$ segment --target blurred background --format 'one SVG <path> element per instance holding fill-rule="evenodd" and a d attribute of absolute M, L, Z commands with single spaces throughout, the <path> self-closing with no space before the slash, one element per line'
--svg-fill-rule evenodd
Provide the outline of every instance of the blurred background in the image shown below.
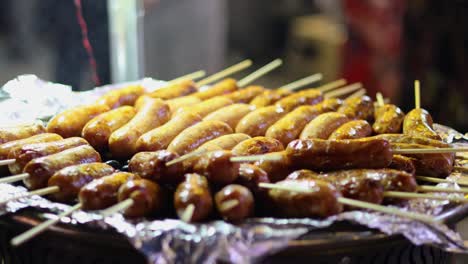
<path fill-rule="evenodd" d="M 413 106 L 413 79 L 420 79 L 422 84 L 422 105 L 431 111 L 434 119 L 464 132 L 468 131 L 468 120 L 463 114 L 468 111 L 467 99 L 468 93 L 468 52 L 467 1 L 404 0 L 218 0 L 141 0 L 142 8 L 141 19 L 143 42 L 144 76 L 165 80 L 200 69 L 211 73 L 246 58 L 253 59 L 256 68 L 278 57 L 285 59 L 282 68 L 261 79 L 258 83 L 273 88 L 307 75 L 318 72 L 323 73 L 326 81 L 344 77 L 350 82 L 362 81 L 372 97 L 378 90 L 407 111 Z M 3 0 L 0 5 L 0 80 L 2 84 L 20 74 L 33 73 L 44 79 L 71 85 L 76 90 L 84 90 L 111 82 L 110 43 L 107 0 Z M 83 22 L 87 24 L 89 44 L 83 41 Z M 92 48 L 95 62 L 91 61 L 84 47 Z"/>

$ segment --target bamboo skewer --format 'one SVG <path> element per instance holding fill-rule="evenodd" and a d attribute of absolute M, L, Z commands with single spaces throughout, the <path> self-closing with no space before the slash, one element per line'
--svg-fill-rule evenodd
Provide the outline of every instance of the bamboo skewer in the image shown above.
<path fill-rule="evenodd" d="M 467 203 L 468 199 L 464 198 L 451 197 L 447 197 L 435 195 L 418 193 L 402 192 L 391 191 L 388 191 L 384 192 L 384 197 L 395 198 L 412 199 L 419 198 L 423 199 L 440 200 L 447 200 L 452 202 L 463 203 Z"/>
<path fill-rule="evenodd" d="M 378 106 L 384 106 L 385 102 L 383 96 L 380 92 L 377 92 L 376 95 L 377 102 Z"/>
<path fill-rule="evenodd" d="M 219 211 L 226 211 L 232 209 L 237 206 L 239 205 L 239 201 L 234 199 L 229 200 L 225 201 L 218 207 Z"/>
<path fill-rule="evenodd" d="M 341 86 L 346 85 L 347 81 L 344 79 L 339 79 L 326 84 L 320 86 L 315 89 L 318 90 L 324 93 L 328 91 L 333 90 Z"/>
<path fill-rule="evenodd" d="M 362 88 L 362 89 L 359 90 L 347 97 L 346 99 L 350 98 L 361 97 L 365 95 L 367 91 L 366 90 Z"/>
<path fill-rule="evenodd" d="M 201 78 L 205 76 L 206 74 L 206 72 L 202 70 L 200 70 L 198 71 L 184 75 L 169 81 L 166 83 L 170 85 L 181 81 L 188 80 L 193 80 Z"/>
<path fill-rule="evenodd" d="M 166 166 L 170 166 L 183 161 L 199 155 L 206 151 L 202 149 L 199 150 L 196 150 L 194 151 L 179 157 L 170 161 L 165 164 Z"/>
<path fill-rule="evenodd" d="M 443 153 L 449 153 L 464 152 L 468 152 L 468 148 L 430 148 L 424 149 L 410 148 L 408 149 L 393 149 L 393 154 L 424 154 Z"/>
<path fill-rule="evenodd" d="M 60 190 L 58 186 L 49 186 L 51 187 L 47 187 L 40 189 L 28 192 L 22 193 L 18 195 L 11 197 L 8 198 L 0 201 L 0 205 L 3 205 L 11 201 L 29 197 L 36 195 L 42 196 L 58 192 Z"/>
<path fill-rule="evenodd" d="M 4 160 L 0 160 L 0 166 L 3 166 L 12 164 L 16 162 L 16 159 L 6 159 Z"/>
<path fill-rule="evenodd" d="M 237 82 L 237 83 L 239 87 L 243 87 L 249 84 L 255 80 L 261 77 L 282 65 L 282 60 L 280 59 L 275 59 L 275 60 L 260 68 L 243 78 Z"/>
<path fill-rule="evenodd" d="M 468 188 L 460 188 L 454 189 L 456 188 L 451 188 L 432 186 L 428 186 L 422 185 L 424 186 L 419 186 L 417 190 L 420 192 L 436 192 L 455 193 L 468 193 Z"/>
<path fill-rule="evenodd" d="M 219 80 L 235 73 L 243 70 L 251 66 L 253 62 L 249 59 L 248 59 L 241 62 L 227 68 L 208 77 L 197 82 L 197 86 L 202 86 Z"/>
<path fill-rule="evenodd" d="M 122 201 L 108 208 L 103 210 L 100 212 L 101 216 L 106 217 L 119 212 L 125 210 L 130 207 L 134 204 L 134 200 L 132 198 L 128 198 L 128 199 Z"/>
<path fill-rule="evenodd" d="M 462 181 L 452 181 L 445 179 L 431 177 L 421 176 L 415 176 L 416 179 L 422 181 L 436 183 L 450 183 L 454 184 L 455 183 L 459 185 L 466 186 L 468 186 L 468 182 Z"/>
<path fill-rule="evenodd" d="M 420 84 L 419 80 L 415 80 L 414 83 L 415 100 L 415 107 L 416 109 L 420 109 L 421 108 L 420 97 Z"/>
<path fill-rule="evenodd" d="M 79 203 L 64 212 L 60 213 L 56 218 L 52 219 L 50 219 L 38 225 L 19 235 L 15 237 L 11 240 L 11 245 L 16 247 L 31 239 L 37 235 L 45 231 L 51 226 L 59 222 L 61 218 L 65 217 L 80 209 L 81 209 L 82 205 L 83 204 Z"/>
<path fill-rule="evenodd" d="M 28 178 L 30 175 L 27 173 L 23 173 L 21 174 L 15 175 L 7 177 L 5 177 L 0 179 L 0 183 L 11 183 L 15 182 Z"/>
<path fill-rule="evenodd" d="M 189 204 L 182 214 L 180 218 L 181 218 L 181 220 L 188 223 L 192 218 L 195 208 L 196 207 L 192 204 Z"/>
<path fill-rule="evenodd" d="M 362 83 L 354 83 L 349 85 L 332 91 L 327 93 L 325 93 L 324 97 L 327 98 L 338 97 L 353 92 L 362 88 Z"/>
<path fill-rule="evenodd" d="M 243 156 L 231 157 L 230 160 L 232 162 L 250 162 L 262 160 L 272 160 L 270 161 L 280 160 L 282 159 L 282 155 L 278 153 L 277 155 L 271 155 L 273 154 L 267 155 L 264 154 L 258 155 Z"/>
<path fill-rule="evenodd" d="M 321 73 L 317 73 L 312 75 L 295 81 L 285 85 L 279 88 L 279 89 L 283 89 L 290 90 L 292 91 L 302 87 L 321 80 L 322 79 L 322 75 Z"/>
<path fill-rule="evenodd" d="M 456 170 L 462 172 L 468 173 L 468 167 L 457 166 L 453 166 L 454 170 Z"/>

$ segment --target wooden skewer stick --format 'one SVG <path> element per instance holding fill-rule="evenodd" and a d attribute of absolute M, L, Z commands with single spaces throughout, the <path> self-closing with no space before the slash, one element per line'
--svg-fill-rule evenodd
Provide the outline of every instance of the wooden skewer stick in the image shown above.
<path fill-rule="evenodd" d="M 100 214 L 104 217 L 106 217 L 114 214 L 127 209 L 133 205 L 134 204 L 134 200 L 131 198 L 127 198 L 127 199 L 120 202 L 108 208 L 101 211 Z"/>
<path fill-rule="evenodd" d="M 343 79 L 336 80 L 326 84 L 320 86 L 315 89 L 318 90 L 324 93 L 328 91 L 333 90 L 344 85 L 346 85 L 347 81 L 346 80 L 342 78 Z"/>
<path fill-rule="evenodd" d="M 203 149 L 199 149 L 201 150 L 196 150 L 192 152 L 188 153 L 170 161 L 165 164 L 166 166 L 170 166 L 174 164 L 179 163 L 183 161 L 199 155 L 206 151 Z"/>
<path fill-rule="evenodd" d="M 384 192 L 384 197 L 396 198 L 411 199 L 420 198 L 424 199 L 439 200 L 447 200 L 452 202 L 463 203 L 467 203 L 468 199 L 464 198 L 451 197 L 447 197 L 435 195 L 418 193 L 402 192 L 391 191 L 388 191 Z"/>
<path fill-rule="evenodd" d="M 177 78 L 171 80 L 166 83 L 170 85 L 173 84 L 174 84 L 181 81 L 188 80 L 193 80 L 201 78 L 205 76 L 206 74 L 206 72 L 202 70 L 200 70 L 189 74 L 184 75 Z"/>
<path fill-rule="evenodd" d="M 365 95 L 367 91 L 365 91 L 367 90 L 363 88 L 361 89 L 360 89 L 346 98 L 346 99 L 351 98 L 361 97 Z"/>
<path fill-rule="evenodd" d="M 279 88 L 280 89 L 284 89 L 292 91 L 310 84 L 321 80 L 322 79 L 322 75 L 321 73 L 317 73 L 312 75 L 295 81 L 285 85 Z"/>
<path fill-rule="evenodd" d="M 253 62 L 249 59 L 248 59 L 241 62 L 231 66 L 225 69 L 197 82 L 197 86 L 202 86 L 219 80 L 235 73 L 243 70 L 251 66 Z"/>
<path fill-rule="evenodd" d="M 464 152 L 468 152 L 468 148 L 433 148 L 421 149 L 415 148 L 412 148 L 408 149 L 393 149 L 393 154 L 422 154 L 441 153 L 449 153 Z"/>
<path fill-rule="evenodd" d="M 4 160 L 0 160 L 0 166 L 3 166 L 12 164 L 16 162 L 16 159 L 6 159 Z"/>
<path fill-rule="evenodd" d="M 457 166 L 453 166 L 454 170 L 456 170 L 462 172 L 468 173 L 468 167 Z"/>
<path fill-rule="evenodd" d="M 260 68 L 237 82 L 237 83 L 239 87 L 243 87 L 249 84 L 255 80 L 261 77 L 282 65 L 282 60 L 280 59 L 275 59 L 275 60 Z"/>
<path fill-rule="evenodd" d="M 220 210 L 218 211 L 226 211 L 232 209 L 238 205 L 239 205 L 239 201 L 234 199 L 230 199 L 232 200 L 229 200 L 222 202 L 218 209 Z"/>
<path fill-rule="evenodd" d="M 420 84 L 419 80 L 415 80 L 414 83 L 415 100 L 415 107 L 416 109 L 420 109 L 421 105 L 420 100 Z"/>
<path fill-rule="evenodd" d="M 378 92 L 376 93 L 376 97 L 378 105 L 379 106 L 384 106 L 385 103 L 382 93 Z"/>
<path fill-rule="evenodd" d="M 388 207 L 384 206 L 356 200 L 342 197 L 339 197 L 337 202 L 347 205 L 359 208 L 366 209 L 389 214 L 395 215 L 428 223 L 436 223 L 440 222 L 440 221 L 430 216 L 422 214 L 412 212 L 408 212 L 400 210 L 396 208 Z M 298 192 L 309 192 L 312 190 L 299 186 L 283 186 L 275 184 L 267 183 L 260 183 L 259 187 L 271 189 L 279 189 L 287 191 Z"/>
<path fill-rule="evenodd" d="M 326 92 L 324 96 L 325 98 L 329 98 L 338 97 L 353 92 L 362 88 L 362 83 L 354 83 L 338 89 L 337 89 L 327 93 Z"/>
<path fill-rule="evenodd" d="M 0 179 L 0 183 L 11 183 L 15 182 L 20 181 L 29 177 L 30 175 L 27 173 L 24 173 L 20 174 L 7 177 L 1 178 Z"/>
<path fill-rule="evenodd" d="M 416 179 L 422 181 L 436 183 L 450 183 L 454 184 L 455 183 L 459 185 L 466 186 L 468 186 L 468 182 L 462 181 L 452 181 L 445 179 L 431 177 L 421 176 L 415 176 Z"/>
<path fill-rule="evenodd" d="M 192 204 L 189 204 L 185 210 L 184 211 L 180 218 L 181 218 L 182 221 L 187 222 L 187 223 L 191 221 L 195 208 L 196 207 Z"/>
<path fill-rule="evenodd" d="M 29 192 L 21 193 L 20 194 L 0 201 L 0 205 L 2 205 L 14 200 L 17 200 L 23 198 L 30 197 L 36 195 L 42 196 L 58 192 L 60 190 L 58 186 L 49 186 L 51 187 L 47 187 Z"/>
<path fill-rule="evenodd" d="M 82 203 L 79 203 L 64 212 L 60 213 L 56 218 L 52 219 L 50 219 L 40 224 L 21 234 L 15 237 L 11 240 L 11 245 L 16 247 L 24 243 L 48 229 L 51 226 L 55 224 L 60 221 L 60 219 L 69 215 L 78 210 L 82 207 Z"/>
<path fill-rule="evenodd" d="M 243 156 L 231 157 L 230 160 L 232 162 L 250 162 L 262 160 L 272 160 L 270 161 L 280 160 L 282 159 L 282 155 L 278 153 L 277 155 L 272 154 L 266 155 L 265 154 L 257 155 Z"/>
<path fill-rule="evenodd" d="M 416 189 L 420 192 L 435 192 L 454 193 L 468 193 L 468 188 L 460 188 L 454 189 L 456 188 L 451 188 L 432 186 L 427 186 L 424 185 L 420 186 Z"/>

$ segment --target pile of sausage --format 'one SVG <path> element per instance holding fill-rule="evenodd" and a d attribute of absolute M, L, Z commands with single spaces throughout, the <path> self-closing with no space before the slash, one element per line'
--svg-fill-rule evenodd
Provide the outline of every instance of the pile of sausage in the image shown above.
<path fill-rule="evenodd" d="M 239 90 L 234 79 L 226 79 L 205 90 L 197 88 L 193 82 L 185 81 L 147 93 L 141 86 L 131 86 L 108 93 L 93 104 L 70 109 L 55 116 L 45 128 L 40 124 L 0 128 L 0 159 L 16 159 L 15 163 L 9 165 L 10 172 L 16 174 L 24 172 L 30 175 L 23 183 L 32 190 L 57 185 L 60 191 L 50 196 L 57 201 L 71 203 L 79 199 L 85 210 L 101 210 L 129 198 L 135 201 L 125 212 L 125 216 L 134 217 L 161 215 L 182 217 L 191 208 L 188 221 L 205 221 L 214 215 L 235 223 L 253 215 L 268 215 L 272 212 L 281 217 L 325 217 L 345 210 L 336 199 L 342 196 L 374 203 L 393 202 L 383 200 L 383 191 L 390 190 L 414 192 L 417 187 L 414 174 L 445 177 L 453 170 L 454 154 L 434 154 L 394 155 L 392 149 L 448 147 L 432 129 L 432 119 L 426 110 L 415 109 L 405 115 L 397 106 L 389 104 L 376 107 L 368 96 L 344 99 L 326 98 L 318 89 L 308 89 L 294 93 L 285 89 L 269 90 L 256 85 Z M 131 157 L 128 166 L 130 172 L 120 171 L 102 162 L 101 154 L 124 160 Z M 286 186 L 301 186 L 312 190 L 306 193 L 277 189 L 267 190 L 260 188 L 258 184 L 271 182 Z M 232 162 L 231 157 L 265 154 L 263 159 L 253 162 Z M 171 166 L 165 163 L 192 152 L 199 154 Z"/>

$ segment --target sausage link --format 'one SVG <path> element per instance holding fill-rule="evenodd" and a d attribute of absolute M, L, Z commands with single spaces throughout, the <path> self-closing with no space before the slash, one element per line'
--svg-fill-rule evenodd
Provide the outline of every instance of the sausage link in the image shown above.
<path fill-rule="evenodd" d="M 428 138 L 416 135 L 394 134 L 382 134 L 372 137 L 386 140 L 393 144 L 394 143 L 398 143 L 417 144 L 424 145 L 441 148 L 446 148 L 451 147 L 451 145 L 441 141 Z"/>
<path fill-rule="evenodd" d="M 294 167 L 298 169 L 309 169 L 319 171 L 324 171 L 359 168 L 385 168 L 389 166 L 392 160 L 392 150 L 388 141 L 380 139 L 370 138 L 362 138 L 364 139 L 341 140 L 323 140 L 319 139 L 297 140 L 291 142 L 286 149 Z"/>
<path fill-rule="evenodd" d="M 206 151 L 223 150 L 231 150 L 242 142 L 246 140 L 250 139 L 250 136 L 240 133 L 233 133 L 235 134 L 230 134 L 222 136 L 219 137 L 209 141 L 200 146 L 197 150 L 201 150 L 202 149 Z"/>
<path fill-rule="evenodd" d="M 136 179 L 128 181 L 121 186 L 118 191 L 118 201 L 120 202 L 130 198 L 133 200 L 133 204 L 124 211 L 124 215 L 128 217 L 142 217 L 155 214 L 160 213 L 166 203 L 165 199 L 165 195 L 163 190 L 158 184 L 148 180 L 144 179 Z"/>
<path fill-rule="evenodd" d="M 265 158 L 255 162 L 254 164 L 259 168 L 266 172 L 268 176 L 270 182 L 277 182 L 285 179 L 293 170 L 292 164 L 288 154 L 284 151 L 279 152 L 275 152 L 264 154 Z M 281 154 L 281 159 L 278 160 L 274 159 L 269 159 L 270 156 L 276 156 Z"/>
<path fill-rule="evenodd" d="M 116 172 L 114 173 L 94 180 L 85 185 L 80 191 L 78 197 L 83 209 L 86 210 L 99 210 L 104 209 L 116 204 L 118 201 L 118 191 L 120 187 L 130 180 L 136 180 L 141 178 L 135 174 L 124 172 Z"/>
<path fill-rule="evenodd" d="M 179 109 L 181 108 L 195 105 L 201 102 L 201 101 L 198 97 L 192 96 L 184 96 L 182 97 L 176 98 L 168 100 L 166 102 L 169 106 L 170 109 L 172 113 L 174 113 Z"/>
<path fill-rule="evenodd" d="M 328 139 L 333 132 L 338 128 L 349 121 L 349 118 L 345 115 L 341 113 L 333 112 L 325 113 L 318 116 L 311 121 L 305 126 L 300 135 L 300 139 L 310 139 L 314 138 L 319 139 Z"/>
<path fill-rule="evenodd" d="M 401 133 L 402 129 L 402 124 L 405 117 L 404 112 L 400 108 L 395 105 L 391 104 L 386 104 L 383 106 L 379 107 L 375 110 L 374 117 L 375 121 L 372 127 L 374 132 L 377 134 L 396 133 Z"/>
<path fill-rule="evenodd" d="M 48 186 L 55 186 L 59 187 L 59 191 L 55 193 L 51 194 L 51 198 L 56 201 L 68 203 L 68 202 L 72 202 L 77 199 L 81 188 L 94 179 L 98 179 L 111 174 L 115 172 L 115 169 L 108 165 L 104 163 L 98 162 L 85 164 L 75 165 L 64 168 L 56 172 L 52 175 L 48 181 Z"/>
<path fill-rule="evenodd" d="M 206 178 L 200 175 L 196 174 L 186 174 L 186 179 L 177 188 L 174 195 L 174 205 L 178 216 L 181 218 L 189 205 L 193 205 L 194 207 L 193 213 L 188 221 L 192 222 L 197 222 L 205 220 L 209 217 L 212 212 L 213 208 L 213 201 L 211 193 Z"/>
<path fill-rule="evenodd" d="M 60 135 L 52 133 L 42 133 L 44 134 L 39 134 L 28 138 L 11 141 L 0 145 L 0 160 L 7 159 L 10 152 L 11 151 L 22 146 L 32 144 L 45 142 L 49 142 L 61 140 L 63 139 Z"/>
<path fill-rule="evenodd" d="M 345 100 L 342 105 L 338 110 L 339 113 L 343 113 L 351 119 L 357 119 L 366 120 L 370 122 L 372 121 L 374 113 L 374 106 L 372 101 L 370 97 L 366 96 L 360 97 L 352 97 Z"/>
<path fill-rule="evenodd" d="M 237 82 L 236 80 L 231 78 L 227 78 L 215 84 L 209 88 L 203 91 L 200 91 L 193 94 L 192 95 L 199 98 L 200 100 L 204 100 L 212 98 L 216 96 L 218 96 L 230 93 L 235 91 L 238 90 Z"/>
<path fill-rule="evenodd" d="M 259 185 L 261 183 L 271 183 L 266 172 L 257 166 L 252 164 L 242 163 L 239 169 L 239 174 L 235 182 L 235 183 L 243 186 L 251 190 L 253 194 L 255 194 L 256 198 L 260 197 L 266 193 L 265 189 L 260 188 Z"/>
<path fill-rule="evenodd" d="M 286 97 L 281 99 L 275 103 L 275 105 L 280 107 L 288 112 L 301 105 L 315 105 L 323 101 L 323 95 L 321 91 L 314 89 L 309 89 L 294 93 Z"/>
<path fill-rule="evenodd" d="M 246 104 L 233 104 L 221 108 L 207 115 L 204 119 L 208 121 L 213 120 L 221 121 L 226 123 L 234 130 L 241 119 L 249 113 L 256 109 L 250 105 Z"/>
<path fill-rule="evenodd" d="M 23 125 L 3 127 L 0 127 L 0 144 L 3 144 L 12 141 L 16 140 L 23 139 L 46 132 L 46 130 L 42 123 L 35 123 L 33 124 Z"/>
<path fill-rule="evenodd" d="M 231 128 L 225 123 L 218 121 L 203 121 L 184 130 L 171 142 L 167 148 L 168 151 L 174 152 L 180 155 L 186 154 L 194 150 L 203 144 L 213 139 L 233 132 Z"/>
<path fill-rule="evenodd" d="M 273 138 L 263 137 L 253 137 L 255 138 L 248 139 L 239 143 L 232 149 L 232 153 L 237 156 L 257 155 L 284 150 L 283 144 L 278 140 Z"/>
<path fill-rule="evenodd" d="M 260 108 L 254 111 L 249 113 L 242 118 L 237 125 L 235 131 L 238 133 L 243 133 L 247 134 L 252 137 L 260 136 L 264 136 L 268 128 L 276 122 L 285 115 L 288 113 L 282 108 L 274 105 Z"/>
<path fill-rule="evenodd" d="M 50 133 L 56 133 L 60 135 L 65 138 L 70 137 L 77 137 L 81 136 L 83 127 L 92 119 L 97 116 L 101 114 L 110 110 L 110 108 L 106 105 L 102 105 L 97 104 L 93 105 L 87 105 L 75 107 L 64 111 L 58 114 L 52 118 L 49 122 L 47 126 L 47 131 Z"/>
<path fill-rule="evenodd" d="M 138 85 L 129 85 L 129 86 L 119 89 L 111 91 L 105 94 L 99 98 L 96 102 L 97 105 L 103 105 L 107 106 L 111 109 L 126 105 L 133 106 L 138 98 L 146 92 L 142 86 Z"/>
<path fill-rule="evenodd" d="M 254 198 L 250 190 L 243 186 L 234 184 L 231 184 L 223 188 L 215 194 L 215 203 L 218 211 L 224 220 L 231 222 L 239 222 L 246 219 L 253 214 L 254 210 Z M 238 203 L 234 205 L 230 205 L 231 202 Z"/>
<path fill-rule="evenodd" d="M 170 166 L 166 166 L 166 163 L 180 156 L 167 150 L 160 150 L 153 152 L 140 152 L 134 155 L 129 162 L 128 166 L 130 172 L 137 174 L 143 178 L 152 180 L 159 183 L 164 183 L 171 184 L 178 183 L 183 181 L 184 167 L 182 163 L 176 163 Z"/>
<path fill-rule="evenodd" d="M 422 109 L 414 109 L 408 113 L 405 117 L 403 123 L 403 134 L 419 136 L 425 137 L 436 140 L 441 140 L 441 137 L 434 131 L 432 127 L 433 121 L 431 116 L 426 110 Z"/>
<path fill-rule="evenodd" d="M 85 126 L 82 131 L 82 137 L 86 139 L 90 144 L 92 146 L 96 149 L 103 151 L 108 148 L 108 143 L 110 136 L 113 132 L 121 127 L 130 121 L 136 114 L 136 110 L 131 106 L 123 106 L 104 113 L 100 114 L 89 121 Z"/>
<path fill-rule="evenodd" d="M 412 158 L 400 155 L 393 155 L 392 161 L 390 165 L 389 166 L 390 169 L 393 169 L 407 172 L 413 175 L 415 175 L 416 170 L 415 166 L 413 162 L 414 158 Z"/>
<path fill-rule="evenodd" d="M 166 149 L 174 138 L 187 128 L 193 126 L 201 121 L 201 117 L 193 113 L 188 112 L 186 113 L 182 113 L 177 115 L 171 119 L 165 124 L 161 126 L 149 131 L 144 134 L 138 139 L 136 144 L 138 151 L 154 151 Z"/>
<path fill-rule="evenodd" d="M 253 85 L 225 95 L 223 96 L 231 100 L 236 103 L 246 103 L 250 102 L 253 98 L 265 91 L 265 90 L 266 89 L 261 86 L 257 86 Z"/>
<path fill-rule="evenodd" d="M 278 89 L 274 90 L 266 90 L 252 99 L 249 104 L 254 106 L 258 108 L 267 106 L 271 105 L 275 103 L 279 100 L 292 94 L 293 92 L 289 90 L 283 89 Z"/>
<path fill-rule="evenodd" d="M 42 157 L 57 153 L 62 151 L 68 149 L 83 145 L 88 145 L 87 141 L 81 138 L 77 137 L 72 137 L 66 139 L 48 142 L 37 143 L 31 144 L 27 144 L 17 148 L 11 150 L 8 155 L 8 159 L 15 159 L 15 163 L 8 165 L 9 170 L 13 174 L 18 174 L 22 172 L 27 163 L 36 158 Z"/>
<path fill-rule="evenodd" d="M 137 141 L 141 135 L 149 131 L 166 123 L 170 118 L 170 113 L 168 105 L 160 99 L 153 99 L 148 97 L 144 105 L 140 108 L 135 116 L 126 124 L 112 133 L 109 139 L 109 148 L 113 157 L 120 158 L 128 158 L 137 152 Z"/>
<path fill-rule="evenodd" d="M 223 150 L 209 152 L 199 158 L 195 164 L 193 168 L 194 172 L 205 176 L 210 182 L 219 186 L 223 186 L 232 183 L 237 179 L 239 171 L 240 164 L 236 162 L 231 162 L 230 159 L 233 156 L 231 151 Z"/>
<path fill-rule="evenodd" d="M 219 109 L 232 104 L 233 103 L 230 99 L 223 97 L 216 97 L 201 102 L 197 104 L 190 106 L 183 107 L 178 109 L 173 115 L 174 116 L 181 113 L 189 112 L 194 113 L 202 117 L 202 118 L 215 111 Z"/>
<path fill-rule="evenodd" d="M 330 135 L 329 139 L 333 140 L 340 139 L 355 139 L 367 137 L 371 135 L 372 133 L 372 128 L 370 124 L 366 121 L 364 120 L 353 120 L 344 124 L 339 127 Z"/>
<path fill-rule="evenodd" d="M 96 162 L 101 162 L 101 158 L 98 152 L 96 152 L 90 145 L 83 145 L 74 148 L 68 149 L 58 153 L 47 156 L 34 159 L 27 164 L 24 168 L 24 172 L 29 174 L 29 177 L 23 180 L 24 184 L 30 189 L 37 189 L 46 187 L 49 179 L 54 173 L 66 167 L 74 165 Z"/>
<path fill-rule="evenodd" d="M 157 89 L 152 92 L 147 94 L 149 96 L 153 98 L 157 98 L 165 100 L 172 99 L 184 96 L 197 92 L 197 87 L 193 80 L 184 80 L 179 82 L 165 86 L 161 88 Z"/>

